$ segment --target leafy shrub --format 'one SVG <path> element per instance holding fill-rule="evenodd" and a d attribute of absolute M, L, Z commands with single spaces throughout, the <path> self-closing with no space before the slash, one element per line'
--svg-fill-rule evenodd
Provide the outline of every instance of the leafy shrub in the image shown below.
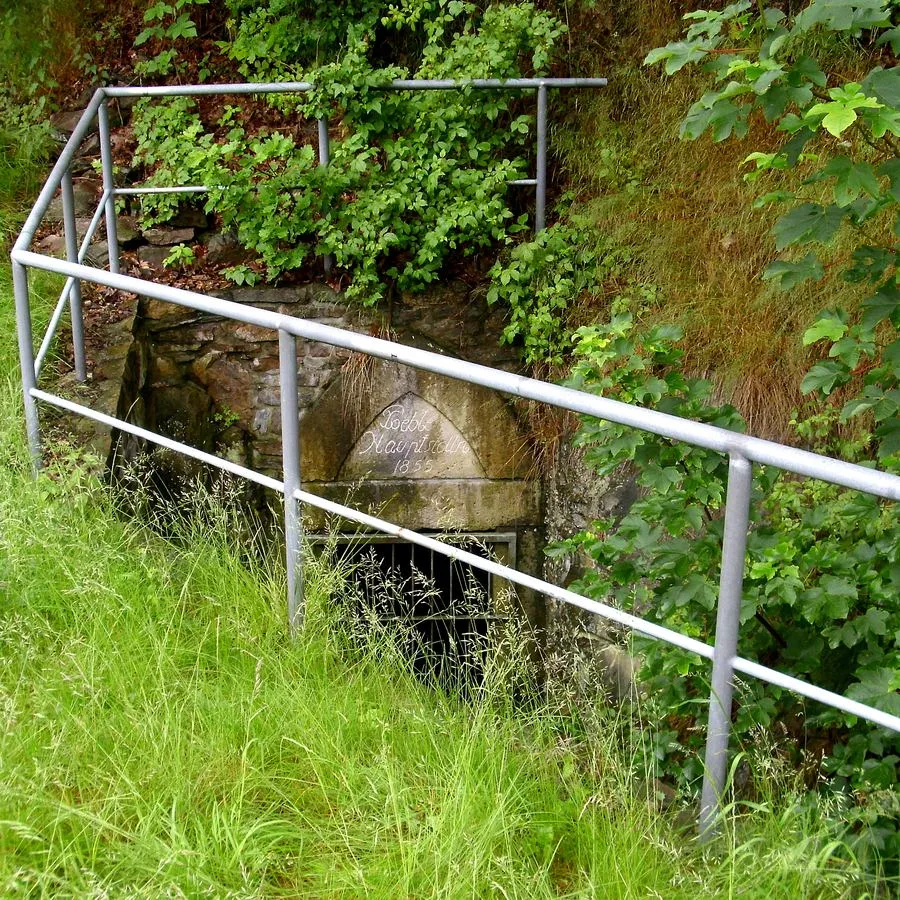
<path fill-rule="evenodd" d="M 241 72 L 247 79 L 263 81 L 294 80 L 304 71 L 335 57 L 344 45 L 349 27 L 356 26 L 363 33 L 371 33 L 376 27 L 387 4 L 380 0 L 346 0 L 337 4 L 321 0 L 271 0 L 261 3 L 256 0 L 226 0 L 230 15 L 228 22 L 230 38 L 223 48 L 238 64 Z"/>
<path fill-rule="evenodd" d="M 544 230 L 531 241 L 518 244 L 504 260 L 499 260 L 490 270 L 491 283 L 487 295 L 488 304 L 501 302 L 510 307 L 510 318 L 501 340 L 510 344 L 521 342 L 524 361 L 530 364 L 560 364 L 571 352 L 570 330 L 566 326 L 571 307 L 582 297 L 598 291 L 607 277 L 616 272 L 629 259 L 626 251 L 599 241 L 597 235 L 569 224 L 559 223 Z"/>
<path fill-rule="evenodd" d="M 184 47 L 184 41 L 198 37 L 197 25 L 192 17 L 193 8 L 207 5 L 210 0 L 174 0 L 170 3 L 160 0 L 155 0 L 146 10 L 143 17 L 145 28 L 135 37 L 134 45 L 137 49 L 147 44 L 157 51 L 153 56 L 139 61 L 135 66 L 135 72 L 142 76 L 168 76 L 180 70 L 179 59 L 179 50 Z"/>
<path fill-rule="evenodd" d="M 296 102 L 307 116 L 340 123 L 340 138 L 332 142 L 330 166 L 318 167 L 313 148 L 279 132 L 249 139 L 241 127 L 228 127 L 224 136 L 215 137 L 206 129 L 192 102 L 180 100 L 141 109 L 135 129 L 138 145 L 135 161 L 155 169 L 150 184 L 204 183 L 211 186 L 206 208 L 236 229 L 240 242 L 257 253 L 270 279 L 302 265 L 310 253 L 329 255 L 352 276 L 347 294 L 369 304 L 379 301 L 388 285 L 414 291 L 435 280 L 448 255 L 502 241 L 524 225 L 514 220 L 506 198 L 508 181 L 524 175 L 525 160 L 517 154 L 530 130 L 530 117 L 514 113 L 514 101 L 505 93 L 473 90 L 401 93 L 382 90 L 392 79 L 410 74 L 401 66 L 375 67 L 364 35 L 355 40 L 339 60 L 309 73 L 317 88 Z M 491 7 L 479 14 L 472 3 L 440 2 L 407 3 L 393 10 L 388 23 L 424 34 L 423 60 L 415 76 L 434 78 L 510 77 L 546 68 L 555 41 L 564 30 L 559 21 L 525 3 Z M 152 200 L 147 207 L 151 219 L 159 220 L 174 211 L 174 200 Z"/>
<path fill-rule="evenodd" d="M 870 496 L 755 466 L 742 610 L 740 654 L 895 714 L 900 714 L 900 524 L 892 504 Z M 548 551 L 552 555 L 579 552 L 594 564 L 572 588 L 592 597 L 616 603 L 706 642 L 714 637 L 723 526 L 722 512 L 728 468 L 727 457 L 585 416 L 575 441 L 585 449 L 585 461 L 602 476 L 625 464 L 634 468 L 642 494 L 622 519 L 601 521 Z M 682 375 L 679 329 L 661 327 L 639 332 L 628 313 L 618 312 L 608 324 L 580 328 L 571 386 L 734 430 L 743 430 L 743 422 L 733 407 L 712 405 L 710 383 Z M 863 797 L 890 791 L 897 782 L 900 736 L 832 709 L 809 707 L 793 694 L 751 679 L 740 683 L 733 718 L 737 738 L 749 741 L 757 728 L 778 729 L 797 752 L 794 762 L 809 765 L 797 748 L 815 748 L 827 770 Z M 686 789 L 695 789 L 702 772 L 703 723 L 709 690 L 707 664 L 692 655 L 648 640 L 635 639 L 644 660 L 640 676 L 648 691 L 647 714 L 666 724 L 655 736 L 660 773 L 676 778 Z M 865 833 L 881 853 L 893 855 L 900 849 L 897 832 L 882 825 Z M 800 432 L 818 448 L 819 418 L 800 423 Z M 863 452 L 869 443 L 865 435 L 852 445 Z M 886 466 L 900 469 L 895 457 Z"/>
<path fill-rule="evenodd" d="M 821 280 L 840 272 L 848 283 L 870 283 L 873 293 L 856 311 L 825 310 L 803 336 L 805 345 L 827 348 L 827 357 L 812 365 L 801 386 L 814 405 L 814 414 L 798 424 L 800 436 L 813 447 L 863 462 L 875 458 L 885 470 L 900 471 L 900 296 L 897 285 L 900 162 L 896 137 L 900 136 L 900 67 L 887 67 L 900 49 L 900 30 L 895 26 L 896 4 L 887 0 L 815 0 L 784 10 L 742 0 L 717 11 L 690 12 L 686 38 L 650 52 L 646 63 L 664 63 L 668 75 L 699 62 L 717 84 L 692 105 L 682 124 L 682 135 L 692 140 L 707 132 L 717 141 L 747 134 L 757 112 L 786 136 L 777 151 L 751 153 L 744 162 L 754 167 L 747 180 L 761 181 L 779 172 L 779 188 L 760 197 L 757 204 L 793 204 L 772 228 L 776 249 L 787 253 L 762 274 L 788 292 L 806 280 Z M 898 533 L 895 510 L 887 504 L 832 487 L 782 478 L 763 502 L 751 545 L 752 558 L 745 596 L 776 625 L 769 637 L 776 643 L 756 648 L 829 686 L 897 713 L 900 663 Z M 826 766 L 862 792 L 895 785 L 900 744 L 893 736 L 832 712 L 814 715 L 808 723 L 819 727 L 847 725 L 830 749 Z M 850 80 L 819 51 L 831 39 L 862 50 L 871 69 L 858 80 Z M 841 232 L 856 245 L 851 255 L 823 265 L 817 246 L 829 246 Z M 896 820 L 879 839 L 900 856 Z M 773 584 L 771 600 L 761 586 Z M 772 709 L 785 711 L 780 699 Z"/>

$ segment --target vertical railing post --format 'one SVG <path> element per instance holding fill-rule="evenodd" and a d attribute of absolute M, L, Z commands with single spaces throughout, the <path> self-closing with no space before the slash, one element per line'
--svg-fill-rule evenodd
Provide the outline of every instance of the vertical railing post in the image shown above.
<path fill-rule="evenodd" d="M 106 225 L 109 261 L 109 272 L 117 274 L 120 270 L 119 251 L 117 229 L 115 184 L 113 165 L 110 128 L 107 98 L 105 96 L 98 109 L 98 121 L 102 171 L 103 187 L 106 197 Z"/>
<path fill-rule="evenodd" d="M 295 633 L 302 627 L 304 614 L 303 601 L 303 578 L 301 552 L 301 525 L 298 502 L 294 494 L 300 487 L 300 454 L 299 415 L 297 385 L 297 358 L 296 337 L 279 329 L 279 351 L 284 497 L 286 558 L 288 602 L 288 620 L 291 631 Z"/>
<path fill-rule="evenodd" d="M 330 160 L 330 142 L 327 119 L 321 118 L 318 121 L 318 138 L 319 166 L 323 168 L 328 167 Z M 333 257 L 330 253 L 323 258 L 324 270 L 327 275 L 333 267 Z"/>
<path fill-rule="evenodd" d="M 36 387 L 35 362 L 32 332 L 27 269 L 13 259 L 12 264 L 12 272 L 20 364 L 27 439 L 35 476 L 42 465 L 42 460 L 39 423 L 37 404 L 30 391 Z"/>
<path fill-rule="evenodd" d="M 542 84 L 538 87 L 537 96 L 537 144 L 536 177 L 535 235 L 545 229 L 547 181 L 547 89 L 546 85 Z"/>
<path fill-rule="evenodd" d="M 74 364 L 76 378 L 83 383 L 86 379 L 86 364 L 84 328 L 80 279 L 75 278 L 72 283 L 69 292 L 69 298 Z M 67 259 L 71 263 L 78 263 L 78 239 L 75 213 L 74 192 L 71 171 L 67 169 L 62 178 L 61 185 L 64 231 Z"/>
<path fill-rule="evenodd" d="M 717 830 L 727 773 L 733 687 L 733 662 L 737 652 L 745 558 L 749 522 L 752 480 L 752 464 L 745 458 L 732 454 L 729 461 L 722 556 L 713 661 L 704 775 L 699 822 L 699 834 L 702 841 L 714 836 Z"/>

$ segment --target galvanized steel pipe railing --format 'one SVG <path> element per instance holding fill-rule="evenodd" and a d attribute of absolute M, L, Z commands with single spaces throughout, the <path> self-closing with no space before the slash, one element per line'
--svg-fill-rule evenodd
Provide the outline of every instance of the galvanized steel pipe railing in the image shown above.
<path fill-rule="evenodd" d="M 704 840 L 716 832 L 726 780 L 734 673 L 739 671 L 900 733 L 900 718 L 737 656 L 740 612 L 754 462 L 897 501 L 900 497 L 898 476 L 712 426 L 360 334 L 120 274 L 118 268 L 115 197 L 153 193 L 195 193 L 207 190 L 204 186 L 116 188 L 113 176 L 107 98 L 137 96 L 192 96 L 222 93 L 255 94 L 311 90 L 310 82 L 274 84 L 205 85 L 101 89 L 95 94 L 52 170 L 11 252 L 26 429 L 35 470 L 42 464 L 38 401 L 94 420 L 276 491 L 284 496 L 289 627 L 294 631 L 303 625 L 303 603 L 300 504 L 308 504 L 362 525 L 425 547 L 711 660 L 713 664 L 704 778 L 699 825 Z M 320 342 L 617 423 L 729 455 L 722 559 L 715 639 L 712 646 L 657 624 L 382 519 L 302 490 L 300 466 L 300 424 L 297 397 L 297 338 Z M 79 284 L 85 281 L 168 302 L 213 315 L 270 329 L 278 336 L 283 440 L 283 476 L 281 481 L 37 388 L 39 371 L 68 300 L 72 314 L 76 375 L 84 377 L 84 346 Z M 536 231 L 545 226 L 547 87 L 601 87 L 607 79 L 485 79 L 466 82 L 399 80 L 385 86 L 386 90 L 524 89 L 537 91 L 537 177 L 513 182 L 536 185 Z M 98 119 L 103 167 L 103 195 L 79 249 L 76 239 L 70 164 L 94 117 Z M 36 359 L 34 354 L 27 271 L 28 267 L 55 273 L 67 278 Z M 55 191 L 62 187 L 66 257 L 65 261 L 30 252 L 30 244 Z M 105 216 L 109 246 L 110 272 L 81 264 L 101 218 Z M 328 122 L 318 121 L 320 165 L 329 164 Z"/>

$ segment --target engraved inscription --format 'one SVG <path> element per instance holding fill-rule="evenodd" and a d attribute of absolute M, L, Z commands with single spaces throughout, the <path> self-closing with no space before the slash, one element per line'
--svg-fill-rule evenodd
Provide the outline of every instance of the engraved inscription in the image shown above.
<path fill-rule="evenodd" d="M 422 398 L 410 393 L 385 408 L 367 427 L 348 456 L 342 469 L 342 478 L 353 478 L 368 475 L 392 478 L 435 478 L 483 477 L 483 471 L 468 442 L 449 420 Z"/>

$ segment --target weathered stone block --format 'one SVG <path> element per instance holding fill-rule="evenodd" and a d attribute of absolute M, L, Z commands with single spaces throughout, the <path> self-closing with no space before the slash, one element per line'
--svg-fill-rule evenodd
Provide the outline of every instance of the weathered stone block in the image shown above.
<path fill-rule="evenodd" d="M 143 230 L 143 237 L 150 244 L 157 247 L 169 247 L 183 243 L 189 243 L 193 241 L 195 236 L 195 232 L 193 228 L 176 228 L 164 226 L 158 226 Z"/>

